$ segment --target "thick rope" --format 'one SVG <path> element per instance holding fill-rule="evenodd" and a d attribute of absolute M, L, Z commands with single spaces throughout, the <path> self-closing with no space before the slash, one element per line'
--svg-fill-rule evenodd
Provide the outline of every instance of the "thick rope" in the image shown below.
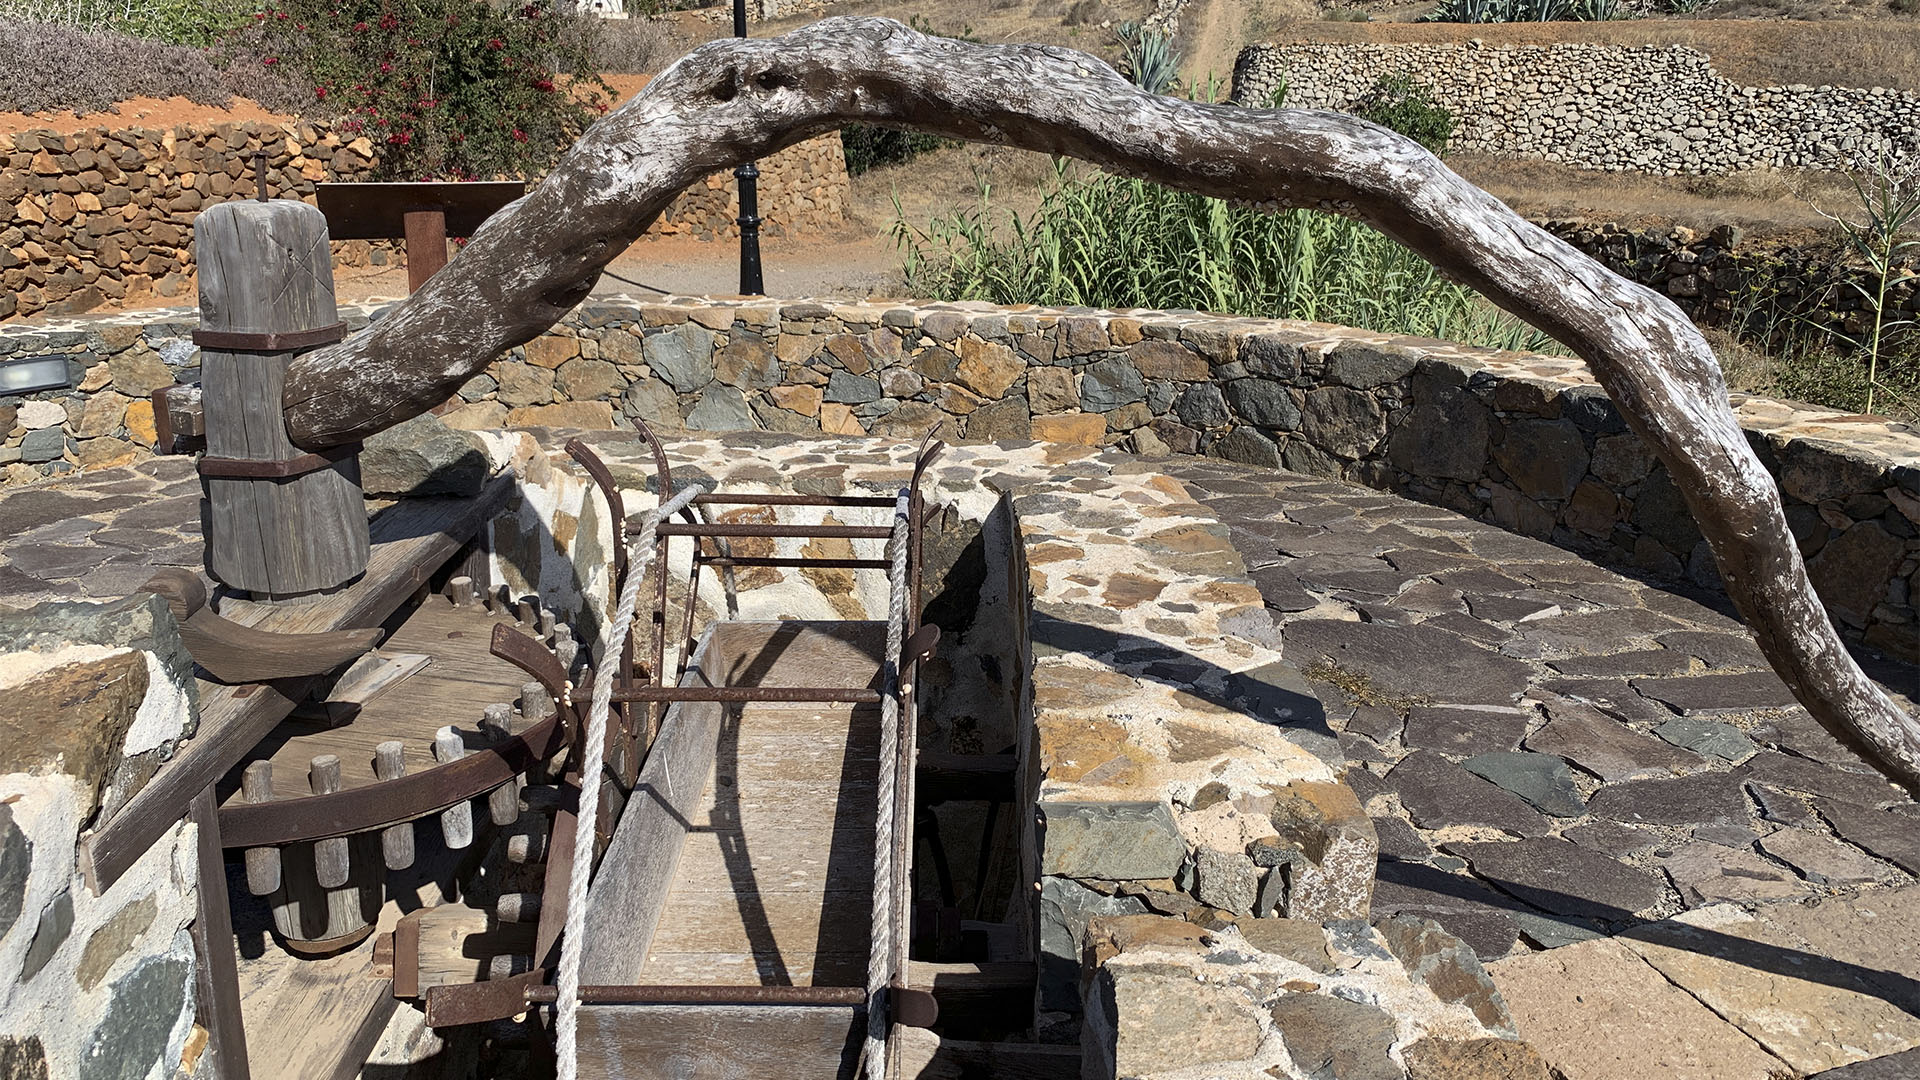
<path fill-rule="evenodd" d="M 903 489 L 898 495 L 890 540 L 889 607 L 885 652 L 882 658 L 879 765 L 868 981 L 868 1005 L 862 1063 L 867 1080 L 885 1080 L 888 1015 L 886 991 L 893 977 L 894 902 L 905 903 L 905 899 L 895 897 L 894 818 L 897 786 L 900 782 L 897 765 L 900 713 L 900 654 L 904 646 L 907 598 L 909 492 Z"/>
<path fill-rule="evenodd" d="M 604 766 L 605 745 L 619 650 L 631 631 L 641 582 L 654 556 L 657 526 L 704 492 L 701 486 L 689 485 L 643 518 L 642 528 L 630 547 L 629 568 L 618 602 L 615 618 L 596 675 L 583 745 L 580 773 L 580 793 L 557 986 L 557 1048 L 558 1080 L 575 1080 L 577 1073 L 577 1005 L 584 930 L 599 800 L 600 776 Z"/>

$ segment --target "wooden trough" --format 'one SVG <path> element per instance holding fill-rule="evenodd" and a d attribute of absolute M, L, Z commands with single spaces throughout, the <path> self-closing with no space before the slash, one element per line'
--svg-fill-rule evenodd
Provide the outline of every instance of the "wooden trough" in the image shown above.
<path fill-rule="evenodd" d="M 863 1037 L 873 877 L 880 710 L 875 702 L 683 701 L 671 705 L 609 849 L 588 905 L 580 1033 L 581 1076 L 627 1077 L 829 1077 L 850 1075 Z M 735 622 L 716 625 L 700 639 L 682 687 L 793 687 L 877 691 L 887 626 L 879 622 Z"/>

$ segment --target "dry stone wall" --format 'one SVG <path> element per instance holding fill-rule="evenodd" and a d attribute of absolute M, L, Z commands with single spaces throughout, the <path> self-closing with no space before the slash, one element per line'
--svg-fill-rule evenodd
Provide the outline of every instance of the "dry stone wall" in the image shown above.
<path fill-rule="evenodd" d="M 376 166 L 376 149 L 368 139 L 335 132 L 326 123 L 250 123 L 182 126 L 167 130 L 99 127 L 67 135 L 37 130 L 0 137 L 0 319 L 83 312 L 111 301 L 143 301 L 155 296 L 191 299 L 194 285 L 190 242 L 194 217 L 205 204 L 255 195 L 253 153 L 266 151 L 270 193 L 313 202 L 316 183 L 369 181 Z M 769 235 L 836 228 L 845 222 L 847 176 L 837 134 L 792 146 L 760 163 L 759 206 Z M 729 172 L 697 183 L 676 199 L 653 227 L 656 233 L 712 239 L 737 234 L 735 185 Z M 402 246 L 397 242 L 337 241 L 336 256 L 345 265 L 386 264 Z"/>
<path fill-rule="evenodd" d="M 670 430 L 919 435 L 938 424 L 948 438 L 1118 446 L 1143 454 L 1198 453 L 1351 480 L 1460 511 L 1657 578 L 1717 586 L 1712 558 L 1675 485 L 1577 359 L 1495 351 L 1310 323 L 1162 312 L 991 308 L 983 304 L 674 299 L 656 303 L 616 299 L 583 305 L 546 335 L 511 351 L 461 388 L 447 423 L 472 430 L 509 426 L 631 428 L 635 417 Z M 1817 588 L 1843 634 L 1901 656 L 1920 650 L 1914 598 L 1920 587 L 1920 438 L 1902 424 L 1737 394 L 1734 409 L 1752 444 L 1776 477 Z M 0 469 L 10 483 L 137 459 L 150 453 L 153 420 L 145 396 L 156 384 L 198 378 L 189 311 L 85 319 L 0 330 L 0 356 L 66 355 L 80 391 L 0 399 Z M 372 310 L 344 306 L 349 326 L 364 325 Z"/>
<path fill-rule="evenodd" d="M 1671 175 L 1724 173 L 1759 168 L 1868 169 L 1883 159 L 1912 160 L 1920 150 L 1920 95 L 1886 87 L 1742 86 L 1717 74 L 1707 55 L 1686 47 L 1625 47 L 1582 44 L 1494 47 L 1475 40 L 1460 44 L 1313 43 L 1248 45 L 1235 61 L 1232 100 L 1261 107 L 1284 84 L 1286 106 L 1351 111 L 1381 76 L 1406 75 L 1432 90 L 1436 101 L 1452 112 L 1456 127 L 1450 147 L 1457 151 L 1539 159 L 1590 169 Z"/>

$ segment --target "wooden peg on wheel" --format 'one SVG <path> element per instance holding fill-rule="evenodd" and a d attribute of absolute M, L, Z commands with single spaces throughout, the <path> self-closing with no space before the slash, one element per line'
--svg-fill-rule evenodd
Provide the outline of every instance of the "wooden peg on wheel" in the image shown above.
<path fill-rule="evenodd" d="M 464 575 L 452 577 L 448 582 L 447 595 L 451 603 L 458 608 L 467 608 L 473 604 L 475 597 L 474 583 L 472 578 Z"/>
<path fill-rule="evenodd" d="M 340 836 L 317 840 L 314 845 L 315 874 L 316 882 L 323 888 L 338 888 L 346 884 L 350 873 L 350 846 L 348 837 Z M 329 795 L 341 789 L 341 766 L 337 755 L 325 754 L 314 757 L 311 762 L 309 776 L 310 787 L 314 795 Z"/>
<path fill-rule="evenodd" d="M 519 818 L 518 777 L 501 783 L 488 794 L 489 816 L 494 825 L 510 825 Z M 493 704 L 485 707 L 481 723 L 482 729 L 494 745 L 502 745 L 512 737 L 511 726 L 512 708 L 506 704 Z"/>
<path fill-rule="evenodd" d="M 409 821 L 390 826 L 382 831 L 381 839 L 384 865 L 389 869 L 406 869 L 413 864 L 415 857 L 415 845 L 413 823 Z M 389 740 L 376 745 L 374 768 L 376 777 L 382 780 L 395 780 L 405 775 L 404 744 L 398 740 Z"/>
<path fill-rule="evenodd" d="M 441 811 L 441 823 L 446 846 L 450 849 L 464 849 L 472 843 L 474 833 L 471 801 L 463 800 Z M 449 725 L 436 731 L 433 753 L 437 763 L 446 764 L 459 760 L 465 756 L 466 750 L 460 735 Z"/>
<path fill-rule="evenodd" d="M 257 896 L 269 895 L 281 887 L 281 852 L 276 846 L 262 846 L 247 849 L 244 854 L 246 877 L 249 892 Z M 242 794 L 248 803 L 267 803 L 273 801 L 272 762 L 261 760 L 250 763 L 242 774 Z"/>

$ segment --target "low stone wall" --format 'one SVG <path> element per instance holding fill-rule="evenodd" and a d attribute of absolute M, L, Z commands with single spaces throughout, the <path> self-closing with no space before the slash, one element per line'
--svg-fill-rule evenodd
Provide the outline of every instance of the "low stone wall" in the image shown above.
<path fill-rule="evenodd" d="M 1730 325 L 1749 319 L 1757 330 L 1770 318 L 1783 322 L 1792 315 L 1811 320 L 1862 341 L 1871 333 L 1873 310 L 1868 297 L 1878 283 L 1863 271 L 1835 263 L 1829 255 L 1796 248 L 1771 249 L 1746 243 L 1738 226 L 1724 225 L 1702 234 L 1685 226 L 1634 230 L 1611 223 L 1548 221 L 1542 226 L 1621 276 L 1663 293 L 1700 325 Z M 1896 270 L 1886 293 L 1885 318 L 1889 323 L 1912 319 L 1920 310 L 1920 259 L 1907 259 L 1905 278 Z"/>
<path fill-rule="evenodd" d="M 948 437 L 1122 446 L 1144 454 L 1198 453 L 1343 478 L 1435 503 L 1657 578 L 1718 582 L 1709 552 L 1674 484 L 1577 359 L 1502 352 L 1307 323 L 1154 312 L 1015 310 L 963 304 L 676 300 L 587 303 L 548 334 L 512 351 L 463 387 L 447 422 L 472 429 L 514 425 L 621 428 L 637 417 L 670 429 L 919 435 L 939 423 Z M 1920 436 L 1882 420 L 1736 394 L 1736 415 L 1776 477 L 1815 583 L 1843 634 L 1900 655 L 1920 647 L 1913 600 L 1920 575 Z M 63 353 L 83 380 L 81 393 L 0 399 L 0 466 L 10 482 L 142 457 L 152 441 L 150 410 L 139 396 L 172 379 L 197 379 L 189 312 L 175 311 L 0 330 L 0 357 Z M 364 325 L 368 310 L 345 308 L 350 325 Z"/>
<path fill-rule="evenodd" d="M 1450 147 L 1457 151 L 1542 159 L 1592 169 L 1671 175 L 1724 173 L 1757 168 L 1871 169 L 1883 159 L 1910 160 L 1920 151 L 1920 96 L 1900 89 L 1793 86 L 1745 87 L 1720 76 L 1703 53 L 1681 46 L 1626 47 L 1582 44 L 1494 47 L 1475 40 L 1460 44 L 1317 43 L 1248 45 L 1236 59 L 1231 100 L 1260 107 L 1284 84 L 1286 106 L 1348 110 L 1383 76 L 1407 75 L 1433 91 L 1436 102 L 1452 112 L 1456 127 Z"/>
<path fill-rule="evenodd" d="M 376 166 L 377 150 L 369 139 L 335 131 L 328 123 L 289 123 L 187 124 L 168 130 L 99 127 L 67 135 L 38 130 L 0 136 L 0 319 L 87 311 L 110 301 L 193 296 L 191 225 L 200 208 L 207 204 L 255 194 L 253 153 L 266 150 L 271 194 L 313 202 L 315 183 L 369 181 Z M 770 235 L 835 228 L 845 222 L 847 176 L 837 133 L 790 147 L 759 163 L 759 207 Z M 656 233 L 714 238 L 737 235 L 734 183 L 730 171 L 694 185 L 675 200 L 653 228 Z M 394 242 L 336 242 L 336 256 L 346 265 L 384 264 L 404 245 Z"/>
<path fill-rule="evenodd" d="M 196 829 L 177 822 L 110 887 L 98 893 L 85 881 L 75 858 L 80 832 L 113 813 L 144 786 L 179 741 L 193 734 L 192 667 L 164 601 L 150 594 L 104 604 L 48 603 L 22 610 L 0 607 L 0 689 L 8 703 L 5 740 L 0 742 L 0 1015 L 8 1018 L 0 1052 L 8 1076 L 102 1077 L 207 1074 L 207 1032 L 196 1025 L 196 961 L 191 935 L 198 889 Z"/>

